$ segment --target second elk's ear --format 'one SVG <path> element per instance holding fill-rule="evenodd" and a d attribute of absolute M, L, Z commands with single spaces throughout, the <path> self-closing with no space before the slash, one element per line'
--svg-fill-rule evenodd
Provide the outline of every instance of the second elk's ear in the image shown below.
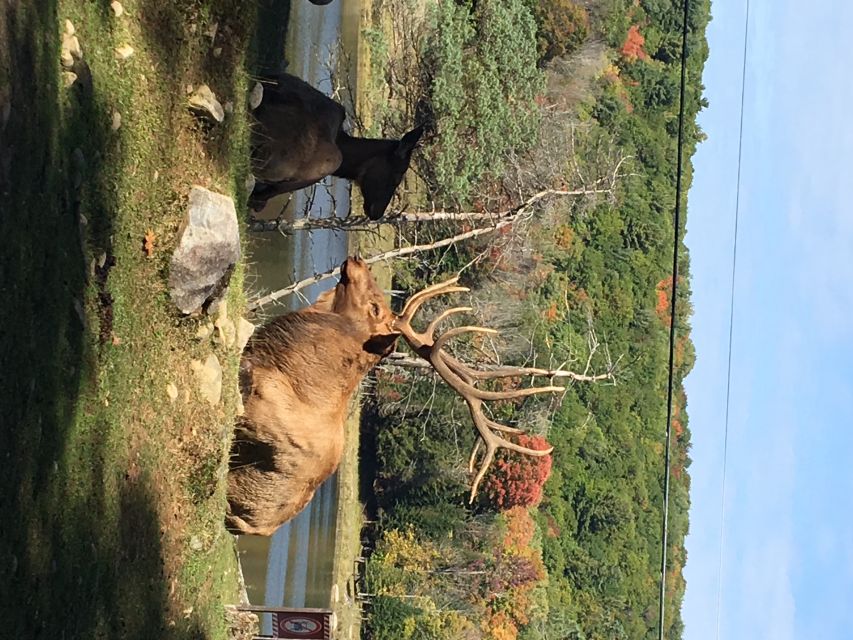
<path fill-rule="evenodd" d="M 395 151 L 397 156 L 404 159 L 408 159 L 418 144 L 423 134 L 424 129 L 423 124 L 405 134 L 399 142 Z"/>

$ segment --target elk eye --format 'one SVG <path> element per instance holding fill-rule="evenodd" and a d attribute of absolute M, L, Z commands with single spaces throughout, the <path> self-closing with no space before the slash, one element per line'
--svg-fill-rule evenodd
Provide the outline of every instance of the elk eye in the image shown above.
<path fill-rule="evenodd" d="M 381 310 L 380 306 L 376 303 L 374 302 L 372 303 L 371 304 L 371 311 L 373 316 L 375 317 L 379 317 Z"/>

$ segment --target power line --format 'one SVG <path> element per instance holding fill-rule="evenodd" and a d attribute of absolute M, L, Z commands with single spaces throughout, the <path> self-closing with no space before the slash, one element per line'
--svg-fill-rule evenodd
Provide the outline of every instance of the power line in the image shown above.
<path fill-rule="evenodd" d="M 677 139 L 676 197 L 673 222 L 674 232 L 672 271 L 672 289 L 670 309 L 669 353 L 668 372 L 667 411 L 665 449 L 665 463 L 663 509 L 661 544 L 661 556 L 659 604 L 659 640 L 664 639 L 666 573 L 670 480 L 671 436 L 674 378 L 675 337 L 676 327 L 676 309 L 681 218 L 684 124 L 685 117 L 686 73 L 689 0 L 684 0 L 682 34 L 679 119 Z"/>
<path fill-rule="evenodd" d="M 749 24 L 749 11 L 750 1 L 746 1 L 746 9 L 743 45 L 742 75 L 740 107 L 735 210 L 734 221 L 734 232 L 732 256 L 730 304 L 727 377 L 725 408 L 724 434 L 719 534 L 718 582 L 716 606 L 716 639 L 720 639 L 723 558 L 727 463 L 731 388 L 732 354 L 735 301 L 735 281 L 737 261 L 737 248 L 741 185 L 742 145 L 743 141 L 747 56 Z"/>

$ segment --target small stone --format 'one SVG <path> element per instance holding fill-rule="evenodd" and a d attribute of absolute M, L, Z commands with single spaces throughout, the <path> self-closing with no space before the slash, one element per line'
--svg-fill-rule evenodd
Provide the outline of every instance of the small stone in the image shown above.
<path fill-rule="evenodd" d="M 244 183 L 247 193 L 251 194 L 256 184 L 256 179 L 254 175 L 250 173 L 246 178 Z"/>
<path fill-rule="evenodd" d="M 179 394 L 176 385 L 172 383 L 168 383 L 166 387 L 166 392 L 171 401 L 173 402 L 177 400 Z"/>
<path fill-rule="evenodd" d="M 99 256 L 97 260 L 97 266 L 101 269 L 103 269 L 106 263 L 107 257 L 107 256 L 106 252 L 102 252 Z"/>
<path fill-rule="evenodd" d="M 254 110 L 262 103 L 264 91 L 263 86 L 260 82 L 256 82 L 251 91 L 249 97 L 249 105 L 251 110 Z"/>
<path fill-rule="evenodd" d="M 191 367 L 196 376 L 199 390 L 203 398 L 210 404 L 214 406 L 219 404 L 221 398 L 222 378 L 222 371 L 221 366 L 217 358 L 214 354 L 210 354 L 203 363 L 197 360 L 192 360 Z"/>
<path fill-rule="evenodd" d="M 63 48 L 61 51 L 60 59 L 61 65 L 64 69 L 68 70 L 73 68 L 74 64 L 74 59 L 70 52 Z"/>
<path fill-rule="evenodd" d="M 69 71 L 63 71 L 62 73 L 63 85 L 65 88 L 69 88 L 76 82 L 78 77 L 77 74 Z"/>
<path fill-rule="evenodd" d="M 237 323 L 236 334 L 236 345 L 239 352 L 243 351 L 247 344 L 249 339 L 256 329 L 255 325 L 244 318 L 240 318 Z"/>
<path fill-rule="evenodd" d="M 157 170 L 155 170 L 153 176 L 153 181 L 158 181 L 159 177 L 159 171 Z"/>
<path fill-rule="evenodd" d="M 223 344 L 227 347 L 232 347 L 237 337 L 237 329 L 234 324 L 228 316 L 224 299 L 219 307 L 219 316 L 213 324 L 218 332 L 217 337 L 217 341 Z"/>
<path fill-rule="evenodd" d="M 223 47 L 215 47 L 212 52 L 213 56 L 217 58 L 221 57 L 223 51 Z"/>
<path fill-rule="evenodd" d="M 76 31 L 74 26 L 72 22 L 68 19 L 66 19 L 64 25 L 65 29 L 65 33 L 69 36 L 71 36 L 75 35 Z"/>
<path fill-rule="evenodd" d="M 189 108 L 197 115 L 208 120 L 216 123 L 220 123 L 224 120 L 225 114 L 222 106 L 211 89 L 205 83 L 197 88 L 189 99 Z"/>
<path fill-rule="evenodd" d="M 116 18 L 117 17 L 121 17 L 124 13 L 124 9 L 120 2 L 114 0 L 110 6 Z"/>
<path fill-rule="evenodd" d="M 122 117 L 119 111 L 114 110 L 112 113 L 111 124 L 111 130 L 116 131 L 121 127 L 122 123 Z"/>
<path fill-rule="evenodd" d="M 83 55 L 79 40 L 76 35 L 68 34 L 67 33 L 63 36 L 62 49 L 62 53 L 67 52 L 76 60 L 82 59 Z"/>
<path fill-rule="evenodd" d="M 196 338 L 200 340 L 206 340 L 210 338 L 213 334 L 215 329 L 213 323 L 207 322 L 199 327 L 195 335 Z"/>
<path fill-rule="evenodd" d="M 126 60 L 134 55 L 134 51 L 133 47 L 128 44 L 125 44 L 115 48 L 115 58 L 120 61 Z"/>
<path fill-rule="evenodd" d="M 201 550 L 203 546 L 201 539 L 197 536 L 192 536 L 190 541 L 190 545 L 189 545 L 192 550 L 197 551 Z M 193 612 L 191 606 L 184 614 Z"/>

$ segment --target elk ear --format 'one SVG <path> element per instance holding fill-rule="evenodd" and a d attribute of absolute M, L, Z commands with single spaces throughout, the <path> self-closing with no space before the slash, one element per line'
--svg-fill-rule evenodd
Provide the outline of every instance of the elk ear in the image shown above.
<path fill-rule="evenodd" d="M 401 158 L 408 158 L 417 146 L 420 139 L 424 131 L 423 124 L 405 134 L 398 144 L 395 153 Z"/>

